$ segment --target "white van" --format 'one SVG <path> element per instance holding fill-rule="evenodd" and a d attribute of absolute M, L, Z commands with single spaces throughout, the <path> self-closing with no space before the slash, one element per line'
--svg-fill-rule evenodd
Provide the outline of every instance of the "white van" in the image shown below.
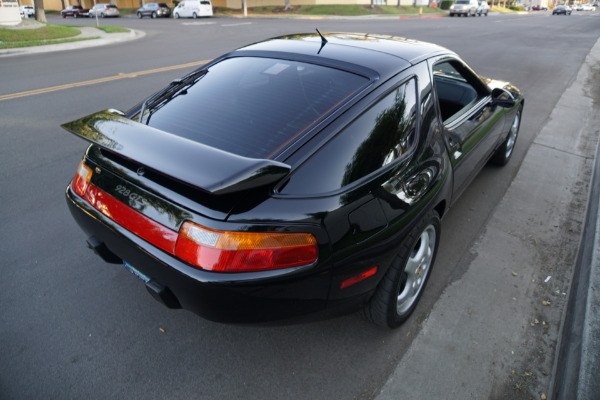
<path fill-rule="evenodd" d="M 201 17 L 209 17 L 213 16 L 213 10 L 212 5 L 210 0 L 184 0 L 175 7 L 173 14 L 175 18 L 186 17 L 190 17 L 194 18 Z"/>

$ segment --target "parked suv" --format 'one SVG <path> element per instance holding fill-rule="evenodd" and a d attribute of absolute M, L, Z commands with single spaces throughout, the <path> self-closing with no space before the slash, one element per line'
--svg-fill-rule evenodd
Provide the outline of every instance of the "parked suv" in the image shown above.
<path fill-rule="evenodd" d="M 457 16 L 463 15 L 467 17 L 476 15 L 478 7 L 479 6 L 477 0 L 457 0 L 454 4 L 450 6 L 449 13 L 450 16 L 459 15 Z"/>
<path fill-rule="evenodd" d="M 102 18 L 109 17 L 119 17 L 120 13 L 119 12 L 118 7 L 113 4 L 99 3 L 94 6 L 89 12 L 89 17 L 94 17 L 97 15 Z"/>
<path fill-rule="evenodd" d="M 62 18 L 67 18 L 65 17 L 71 16 L 75 18 L 82 17 L 87 17 L 89 14 L 89 10 L 85 9 L 81 6 L 77 5 L 70 5 L 61 11 L 61 14 Z"/>
<path fill-rule="evenodd" d="M 151 18 L 164 17 L 171 17 L 171 11 L 169 7 L 166 3 L 147 3 L 142 7 L 137 10 L 137 17 L 142 18 L 146 16 Z"/>

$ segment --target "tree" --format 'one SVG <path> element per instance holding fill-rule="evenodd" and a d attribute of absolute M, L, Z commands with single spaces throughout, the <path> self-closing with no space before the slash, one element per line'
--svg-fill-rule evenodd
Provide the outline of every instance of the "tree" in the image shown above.
<path fill-rule="evenodd" d="M 290 4 L 290 0 L 285 0 L 285 5 L 284 10 L 287 11 L 289 10 L 291 6 Z"/>
<path fill-rule="evenodd" d="M 46 19 L 44 10 L 43 5 L 43 0 L 34 0 L 34 4 L 36 20 L 45 23 L 47 22 Z"/>

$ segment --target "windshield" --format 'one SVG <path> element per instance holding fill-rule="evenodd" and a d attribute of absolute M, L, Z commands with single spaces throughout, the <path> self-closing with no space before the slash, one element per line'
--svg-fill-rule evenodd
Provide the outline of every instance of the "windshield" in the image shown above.
<path fill-rule="evenodd" d="M 470 1 L 468 0 L 459 0 L 455 3 L 458 4 L 468 4 L 466 5 L 470 4 Z"/>
<path fill-rule="evenodd" d="M 231 153 L 254 158 L 269 158 L 289 143 L 314 123 L 369 82 L 365 77 L 336 69 L 294 61 L 249 57 L 238 57 L 224 60 L 206 70 L 190 75 L 191 79 L 184 78 L 171 84 L 167 90 L 147 100 L 140 120 L 154 127 Z"/>

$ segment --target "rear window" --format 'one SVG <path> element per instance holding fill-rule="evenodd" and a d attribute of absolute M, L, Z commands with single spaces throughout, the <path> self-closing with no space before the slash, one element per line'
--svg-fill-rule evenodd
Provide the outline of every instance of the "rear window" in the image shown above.
<path fill-rule="evenodd" d="M 299 62 L 267 58 L 239 57 L 224 60 L 213 66 L 189 86 L 184 86 L 161 103 L 155 105 L 145 112 L 143 122 L 154 127 L 231 153 L 254 158 L 269 158 L 287 145 L 316 121 L 369 82 L 365 77 L 332 68 Z"/>

